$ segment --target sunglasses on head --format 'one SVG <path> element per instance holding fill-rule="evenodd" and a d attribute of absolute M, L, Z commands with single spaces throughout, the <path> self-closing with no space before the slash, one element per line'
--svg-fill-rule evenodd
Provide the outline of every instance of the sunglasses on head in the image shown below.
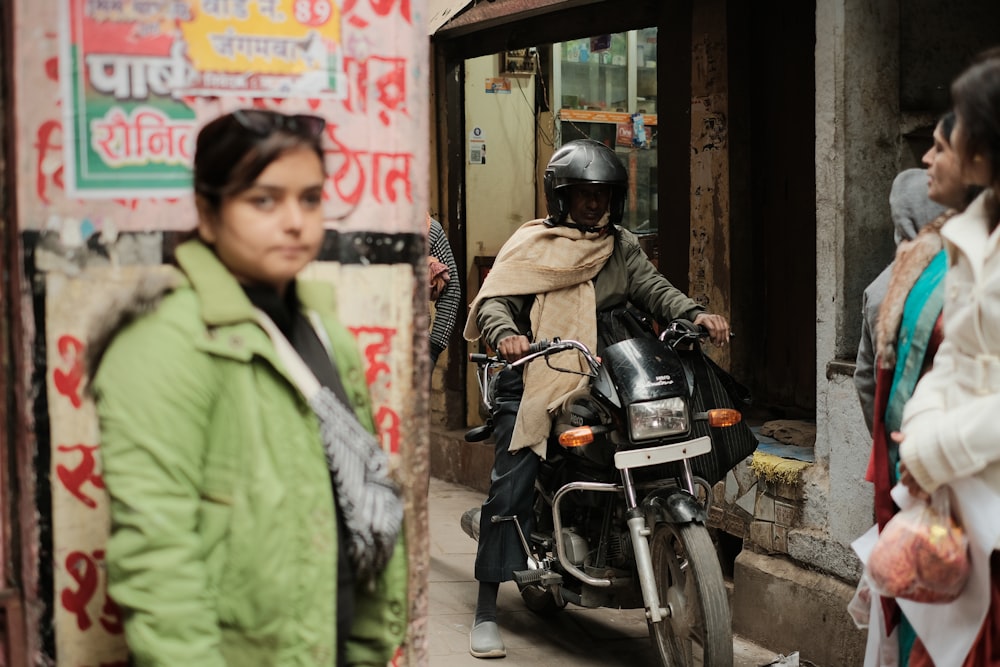
<path fill-rule="evenodd" d="M 313 140 L 320 139 L 327 123 L 319 116 L 304 114 L 287 115 L 278 112 L 252 109 L 245 109 L 232 112 L 233 118 L 244 128 L 261 136 L 266 136 L 276 131 L 283 131 Z"/>

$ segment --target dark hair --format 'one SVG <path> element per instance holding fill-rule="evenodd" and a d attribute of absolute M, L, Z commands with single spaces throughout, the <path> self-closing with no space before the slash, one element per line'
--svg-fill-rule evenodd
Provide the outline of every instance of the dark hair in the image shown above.
<path fill-rule="evenodd" d="M 955 111 L 962 124 L 965 143 L 963 150 L 966 158 L 973 155 L 982 155 L 990 160 L 991 181 L 996 182 L 998 170 L 1000 166 L 1000 56 L 982 60 L 969 67 L 953 82 L 951 90 Z"/>
<path fill-rule="evenodd" d="M 946 141 L 947 141 L 950 146 L 952 142 L 952 135 L 957 118 L 954 110 L 950 110 L 943 115 L 942 115 L 938 122 L 938 126 L 941 128 L 941 132 Z"/>
<path fill-rule="evenodd" d="M 193 175 L 193 187 L 196 195 L 213 213 L 218 211 L 224 198 L 238 194 L 250 188 L 256 179 L 269 165 L 283 154 L 296 148 L 305 147 L 314 151 L 323 165 L 322 131 L 324 124 L 321 118 L 313 116 L 291 116 L 272 111 L 248 109 L 225 114 L 206 124 L 197 136 Z"/>

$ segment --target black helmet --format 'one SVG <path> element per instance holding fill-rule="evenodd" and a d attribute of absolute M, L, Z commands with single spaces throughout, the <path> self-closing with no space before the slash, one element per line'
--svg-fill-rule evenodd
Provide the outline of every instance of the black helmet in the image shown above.
<path fill-rule="evenodd" d="M 582 139 L 568 142 L 555 151 L 548 163 L 544 175 L 544 188 L 549 219 L 552 223 L 561 224 L 565 222 L 569 211 L 569 196 L 565 188 L 572 185 L 588 183 L 609 184 L 612 190 L 609 208 L 611 224 L 619 224 L 623 218 L 628 180 L 627 171 L 614 151 L 602 143 L 591 139 Z"/>

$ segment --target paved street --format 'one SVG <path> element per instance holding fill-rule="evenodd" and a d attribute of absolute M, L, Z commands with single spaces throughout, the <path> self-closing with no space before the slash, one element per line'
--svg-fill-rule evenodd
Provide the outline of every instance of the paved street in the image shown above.
<path fill-rule="evenodd" d="M 468 636 L 473 615 L 477 587 L 473 575 L 475 544 L 460 528 L 459 519 L 463 511 L 482 502 L 482 493 L 433 478 L 430 485 L 431 557 L 429 619 L 431 667 L 480 667 L 491 664 L 501 667 L 587 667 L 655 667 L 659 664 L 652 650 L 642 610 L 587 610 L 571 606 L 551 618 L 543 618 L 525 609 L 514 583 L 501 585 L 498 620 L 507 649 L 507 657 L 503 660 L 486 661 L 473 658 L 468 651 Z M 738 639 L 735 644 L 737 667 L 756 667 L 770 663 L 777 657 L 775 653 Z"/>

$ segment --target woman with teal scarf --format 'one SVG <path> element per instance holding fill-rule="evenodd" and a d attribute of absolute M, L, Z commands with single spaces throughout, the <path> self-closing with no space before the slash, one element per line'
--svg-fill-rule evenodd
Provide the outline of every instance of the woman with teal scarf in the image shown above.
<path fill-rule="evenodd" d="M 928 176 L 928 198 L 950 209 L 920 230 L 915 239 L 901 243 L 897 251 L 886 295 L 880 307 L 876 327 L 876 358 L 875 407 L 873 417 L 873 446 L 866 479 L 875 484 L 875 512 L 880 531 L 897 510 L 889 492 L 899 480 L 898 444 L 888 435 L 900 430 L 904 408 L 920 378 L 929 368 L 942 337 L 941 314 L 945 298 L 944 283 L 947 261 L 939 231 L 948 219 L 967 206 L 980 190 L 972 191 L 962 183 L 958 161 L 950 142 L 956 116 L 950 112 L 940 120 L 934 132 L 934 144 L 923 157 Z M 915 636 L 913 630 L 892 599 L 883 598 L 882 604 L 887 632 L 898 626 L 899 667 L 907 667 Z"/>

